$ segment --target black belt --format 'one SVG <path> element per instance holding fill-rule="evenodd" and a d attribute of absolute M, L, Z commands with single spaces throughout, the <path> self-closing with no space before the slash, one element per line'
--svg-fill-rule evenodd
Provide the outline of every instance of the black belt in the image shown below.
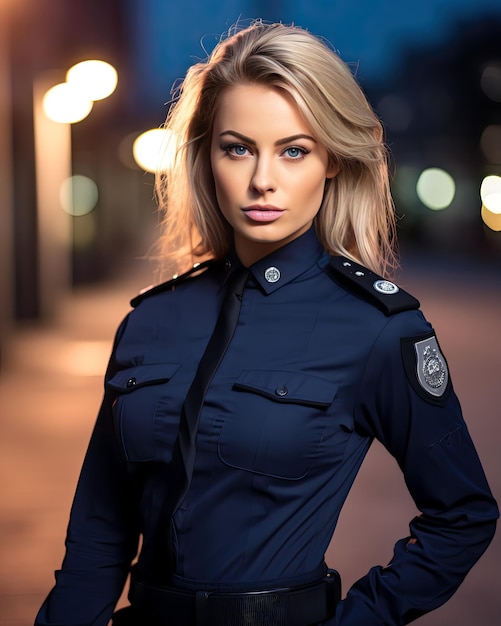
<path fill-rule="evenodd" d="M 129 598 L 133 607 L 143 613 L 149 619 L 165 621 L 165 626 L 307 626 L 325 621 L 333 616 L 341 594 L 341 586 L 339 574 L 334 570 L 328 570 L 327 574 L 322 580 L 305 586 L 274 589 L 241 593 L 226 592 L 192 591 L 164 586 L 158 586 L 133 578 L 130 589 Z"/>

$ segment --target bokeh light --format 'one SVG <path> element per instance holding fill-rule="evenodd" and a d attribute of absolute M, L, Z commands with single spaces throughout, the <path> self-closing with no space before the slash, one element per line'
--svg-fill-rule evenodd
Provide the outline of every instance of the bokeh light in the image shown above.
<path fill-rule="evenodd" d="M 443 210 L 450 206 L 455 196 L 456 186 L 453 177 L 447 172 L 439 168 L 428 168 L 421 173 L 417 181 L 416 190 L 418 197 L 425 206 L 433 210 Z"/>
<path fill-rule="evenodd" d="M 481 216 L 485 224 L 494 231 L 501 231 L 501 176 L 491 175 L 484 178 L 481 185 L 480 192 L 482 201 Z"/>
<path fill-rule="evenodd" d="M 79 63 L 70 68 L 66 75 L 66 81 L 81 93 L 85 97 L 93 101 L 104 99 L 113 93 L 116 88 L 118 81 L 118 75 L 116 69 L 108 63 L 100 60 L 87 60 Z"/>
<path fill-rule="evenodd" d="M 61 205 L 64 211 L 73 216 L 83 216 L 92 211 L 95 207 L 97 203 L 99 194 L 96 183 L 91 179 L 85 176 L 79 175 L 68 177 L 62 184 L 59 193 Z"/>
<path fill-rule="evenodd" d="M 481 136 L 480 145 L 484 154 L 490 163 L 501 163 L 501 125 L 492 124 L 486 127 Z"/>
<path fill-rule="evenodd" d="M 43 109 L 47 117 L 52 120 L 59 123 L 75 123 L 87 118 L 93 107 L 93 102 L 87 98 L 83 97 L 80 91 L 68 83 L 60 83 L 47 91 L 43 98 Z"/>
<path fill-rule="evenodd" d="M 482 205 L 481 212 L 481 217 L 485 225 L 489 227 L 492 231 L 501 232 L 501 213 L 492 212 L 484 205 Z"/>
<path fill-rule="evenodd" d="M 481 77 L 480 84 L 483 91 L 490 99 L 496 102 L 501 102 L 501 65 L 488 65 L 483 71 Z"/>
<path fill-rule="evenodd" d="M 176 139 L 170 130 L 158 128 L 146 131 L 137 137 L 133 145 L 133 153 L 136 163 L 144 170 L 150 172 L 159 172 L 166 171 L 171 167 L 176 154 Z"/>

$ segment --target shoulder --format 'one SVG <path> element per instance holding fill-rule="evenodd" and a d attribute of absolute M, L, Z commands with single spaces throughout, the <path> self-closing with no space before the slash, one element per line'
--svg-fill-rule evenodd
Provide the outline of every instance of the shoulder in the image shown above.
<path fill-rule="evenodd" d="M 326 270 L 330 277 L 348 291 L 376 307 L 387 316 L 391 316 L 401 312 L 420 309 L 420 303 L 416 298 L 392 282 L 373 272 L 367 268 L 343 256 L 330 256 Z"/>
<path fill-rule="evenodd" d="M 380 386 L 381 375 L 389 377 L 390 383 L 394 383 L 403 372 L 418 395 L 428 403 L 444 407 L 450 394 L 451 386 L 447 362 L 432 326 L 419 309 L 419 301 L 401 288 L 364 267 L 344 257 L 331 257 L 328 271 L 333 279 L 358 298 L 367 302 L 384 313 L 386 320 L 383 324 L 381 317 L 374 325 L 375 332 L 366 371 L 374 375 Z"/>
<path fill-rule="evenodd" d="M 173 276 L 170 280 L 164 282 L 144 289 L 137 295 L 133 297 L 130 303 L 133 308 L 135 308 L 145 300 L 157 294 L 173 290 L 176 287 L 189 279 L 192 280 L 202 274 L 205 274 L 208 268 L 212 268 L 217 265 L 220 265 L 215 261 L 209 260 L 201 263 L 197 263 L 189 270 L 182 274 Z"/>

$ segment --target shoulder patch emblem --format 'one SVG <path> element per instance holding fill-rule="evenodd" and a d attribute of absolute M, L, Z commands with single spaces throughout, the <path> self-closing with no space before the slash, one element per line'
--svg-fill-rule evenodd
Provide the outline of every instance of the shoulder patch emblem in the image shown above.
<path fill-rule="evenodd" d="M 434 336 L 429 339 L 415 343 L 414 347 L 417 355 L 417 369 L 418 381 L 424 389 L 433 395 L 439 397 L 443 395 L 446 390 L 449 376 L 448 369 L 443 356 L 440 351 L 436 338 Z"/>
<path fill-rule="evenodd" d="M 424 338 L 408 338 L 402 340 L 403 355 L 405 368 L 409 379 L 416 392 L 426 400 L 440 405 L 445 403 L 450 387 L 449 371 L 446 360 L 441 351 L 435 334 Z"/>

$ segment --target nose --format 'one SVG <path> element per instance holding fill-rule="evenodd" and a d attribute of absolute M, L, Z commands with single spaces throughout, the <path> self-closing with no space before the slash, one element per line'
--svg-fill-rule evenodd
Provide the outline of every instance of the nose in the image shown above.
<path fill-rule="evenodd" d="M 277 186 L 270 157 L 260 156 L 256 161 L 255 167 L 253 173 L 250 183 L 251 190 L 260 194 L 275 191 Z"/>

